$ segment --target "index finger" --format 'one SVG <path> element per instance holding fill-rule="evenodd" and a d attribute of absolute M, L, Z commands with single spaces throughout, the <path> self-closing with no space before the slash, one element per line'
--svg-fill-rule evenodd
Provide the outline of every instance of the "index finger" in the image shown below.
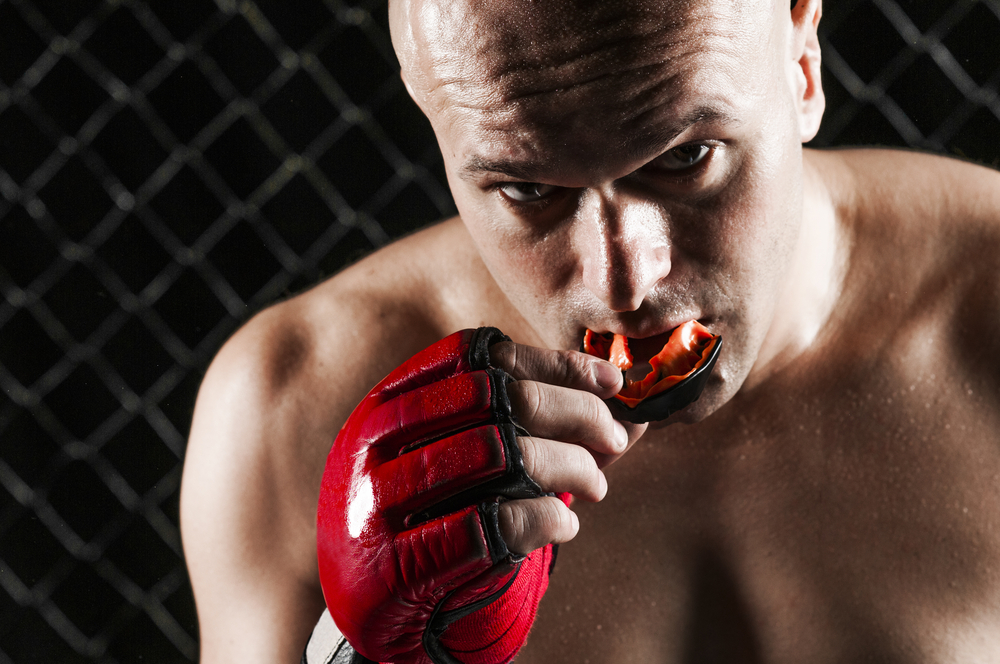
<path fill-rule="evenodd" d="M 516 380 L 531 380 L 592 393 L 603 399 L 611 398 L 622 388 L 623 378 L 621 370 L 608 362 L 581 352 L 545 349 L 509 342 L 502 342 L 493 345 L 490 349 L 491 364 L 504 370 Z"/>

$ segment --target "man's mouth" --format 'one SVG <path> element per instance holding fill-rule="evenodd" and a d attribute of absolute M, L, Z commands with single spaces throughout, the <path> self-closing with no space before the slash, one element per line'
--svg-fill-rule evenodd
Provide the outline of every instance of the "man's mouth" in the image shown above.
<path fill-rule="evenodd" d="M 696 320 L 691 320 L 667 332 L 644 338 L 631 338 L 618 334 L 601 334 L 588 330 L 584 336 L 583 351 L 609 361 L 625 373 L 625 383 L 618 395 L 607 401 L 617 418 L 635 422 L 643 422 L 663 419 L 697 399 L 716 361 L 721 344 L 721 337 L 713 334 Z"/>
<path fill-rule="evenodd" d="M 668 342 L 673 330 L 669 330 L 660 334 L 643 338 L 626 337 L 633 361 L 633 366 L 626 370 L 626 379 L 633 381 L 640 380 L 648 374 L 651 369 L 650 359 L 658 354 Z"/>

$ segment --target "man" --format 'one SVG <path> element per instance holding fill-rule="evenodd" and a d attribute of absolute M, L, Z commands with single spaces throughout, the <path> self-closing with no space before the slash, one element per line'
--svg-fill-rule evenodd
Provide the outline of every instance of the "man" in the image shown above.
<path fill-rule="evenodd" d="M 995 661 L 1000 654 L 1000 275 L 1000 175 L 984 168 L 935 157 L 888 151 L 802 151 L 819 126 L 823 108 L 817 35 L 820 1 L 718 0 L 545 1 L 396 0 L 389 12 L 407 89 L 435 128 L 460 215 L 379 251 L 313 290 L 262 312 L 226 344 L 207 375 L 197 404 L 182 492 L 182 530 L 199 612 L 203 662 L 296 661 L 324 605 L 317 573 L 315 511 L 325 459 L 336 434 L 369 389 L 414 353 L 458 329 L 495 325 L 517 342 L 493 347 L 491 359 L 518 380 L 510 386 L 513 409 L 532 436 L 518 438 L 528 473 L 544 490 L 574 493 L 573 511 L 551 496 L 503 503 L 500 527 L 510 551 L 528 553 L 551 542 L 565 542 L 519 662 L 719 662 Z M 608 364 L 575 352 L 586 329 L 626 334 L 641 361 L 657 352 L 669 329 L 695 318 L 726 342 L 714 375 L 700 400 L 669 420 L 683 425 L 622 425 L 600 404 L 621 386 Z"/>

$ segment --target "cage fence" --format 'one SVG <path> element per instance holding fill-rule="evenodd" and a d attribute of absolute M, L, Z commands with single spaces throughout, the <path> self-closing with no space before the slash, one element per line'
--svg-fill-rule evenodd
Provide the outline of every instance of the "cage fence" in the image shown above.
<path fill-rule="evenodd" d="M 259 308 L 310 286 L 381 245 L 455 211 L 431 129 L 404 92 L 389 39 L 384 0 L 350 3 L 339 0 L 148 0 L 0 0 L 0 662 L 177 662 L 197 659 L 197 624 L 177 527 L 182 457 L 198 384 L 212 356 L 233 331 Z M 1000 0 L 841 0 L 827 3 L 821 28 L 828 113 L 814 146 L 859 144 L 910 147 L 952 154 L 997 167 L 1000 160 Z"/>

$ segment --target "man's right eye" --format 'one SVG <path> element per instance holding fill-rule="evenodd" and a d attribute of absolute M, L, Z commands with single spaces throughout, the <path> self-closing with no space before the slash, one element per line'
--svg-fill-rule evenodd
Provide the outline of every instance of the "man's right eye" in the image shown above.
<path fill-rule="evenodd" d="M 703 161 L 712 150 L 708 145 L 698 144 L 691 144 L 669 150 L 648 164 L 650 168 L 668 171 L 681 171 L 692 167 Z"/>
<path fill-rule="evenodd" d="M 539 183 L 521 182 L 502 183 L 497 187 L 503 196 L 513 201 L 520 203 L 527 203 L 539 201 L 553 193 L 557 188 L 556 186 Z"/>

